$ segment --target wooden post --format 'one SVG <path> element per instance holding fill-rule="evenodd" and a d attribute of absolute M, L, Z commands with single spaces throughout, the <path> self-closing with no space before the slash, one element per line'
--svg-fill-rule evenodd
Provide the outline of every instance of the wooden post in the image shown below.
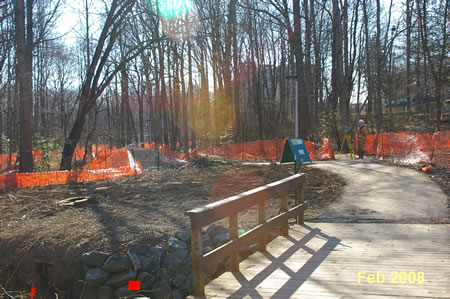
<path fill-rule="evenodd" d="M 202 248 L 201 227 L 198 227 L 195 225 L 194 214 L 191 218 L 191 241 L 192 259 L 193 273 L 192 271 L 193 279 L 193 289 L 196 296 L 205 296 L 204 287 L 204 282 L 203 273 L 201 265 L 202 255 Z"/>
<path fill-rule="evenodd" d="M 282 213 L 283 213 L 288 211 L 288 194 L 287 192 L 283 192 L 281 198 L 281 205 L 280 209 Z M 286 219 L 282 226 L 281 232 L 283 236 L 288 236 L 288 228 L 289 230 L 288 223 L 288 219 Z"/>
<path fill-rule="evenodd" d="M 297 188 L 297 192 L 296 193 L 297 199 L 296 201 L 297 205 L 303 204 L 304 202 L 304 193 L 303 195 L 304 190 L 303 185 L 299 185 Z M 297 218 L 298 219 L 297 222 L 299 224 L 304 224 L 304 210 L 301 211 L 303 212 L 300 212 Z"/>
<path fill-rule="evenodd" d="M 258 205 L 258 216 L 259 224 L 262 224 L 266 222 L 265 215 L 265 201 Z M 264 252 L 266 251 L 266 234 L 265 232 L 260 236 L 259 241 L 259 251 Z"/>
<path fill-rule="evenodd" d="M 229 217 L 229 236 L 230 240 L 237 239 L 238 237 L 238 215 L 236 214 L 234 215 Z M 235 250 L 235 252 L 234 250 L 230 256 L 230 271 L 233 272 L 239 272 L 239 249 Z"/>

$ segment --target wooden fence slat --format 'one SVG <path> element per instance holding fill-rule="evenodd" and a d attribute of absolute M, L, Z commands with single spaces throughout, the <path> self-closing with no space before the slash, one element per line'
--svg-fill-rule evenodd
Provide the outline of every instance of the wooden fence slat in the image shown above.
<path fill-rule="evenodd" d="M 282 226 L 282 231 L 283 235 L 288 235 L 288 219 L 296 217 L 300 223 L 303 223 L 304 211 L 307 205 L 304 201 L 303 194 L 303 185 L 306 181 L 305 174 L 296 174 L 289 177 L 243 193 L 238 195 L 221 200 L 203 207 L 194 209 L 186 212 L 185 215 L 190 216 L 191 232 L 191 244 L 193 273 L 193 289 L 196 296 L 205 296 L 205 286 L 203 274 L 204 270 L 227 257 L 230 257 L 230 271 L 235 272 L 239 272 L 239 251 L 242 246 L 250 244 L 255 241 L 259 241 L 259 250 L 263 252 L 266 251 L 267 243 L 267 234 L 274 226 Z M 227 217 L 229 218 L 229 235 L 230 241 L 223 245 L 203 255 L 202 250 L 202 238 L 201 227 L 222 219 Z M 238 234 L 238 213 L 258 204 L 258 219 L 259 225 L 240 236 Z M 271 198 L 281 196 L 281 209 L 282 213 L 266 221 L 265 208 L 267 200 Z M 297 189 L 296 206 L 288 211 L 287 196 L 287 192 L 293 188 Z"/>
<path fill-rule="evenodd" d="M 304 190 L 303 185 L 298 185 L 297 188 L 297 205 L 299 205 L 303 203 L 304 201 Z M 304 211 L 302 211 L 298 214 L 297 223 L 300 224 L 304 224 Z"/>
<path fill-rule="evenodd" d="M 241 211 L 254 206 L 271 198 L 279 197 L 282 193 L 290 190 L 306 182 L 306 176 L 303 174 L 296 174 L 284 179 L 251 190 L 207 205 L 202 207 L 193 209 L 185 213 L 186 216 L 196 215 L 196 217 L 191 219 L 196 226 L 204 226 L 233 215 L 237 212 Z"/>
<path fill-rule="evenodd" d="M 260 234 L 269 232 L 273 227 L 277 226 L 282 225 L 284 220 L 292 218 L 297 217 L 300 211 L 306 209 L 307 205 L 307 202 L 302 205 L 295 207 L 291 209 L 287 212 L 283 214 L 278 215 L 272 218 L 265 223 L 259 225 L 248 231 L 242 235 L 238 238 L 227 243 L 205 254 L 202 260 L 202 266 L 206 268 L 217 263 L 217 261 L 222 260 L 228 256 L 230 256 L 232 251 L 241 247 L 246 244 L 250 244 L 256 241 L 259 241 Z"/>
<path fill-rule="evenodd" d="M 281 197 L 281 200 L 280 211 L 283 213 L 287 211 L 288 211 L 288 193 L 286 192 L 284 192 Z M 281 231 L 283 236 L 288 236 L 288 232 L 289 228 L 288 223 L 288 219 L 286 219 L 282 225 L 282 227 Z"/>
<path fill-rule="evenodd" d="M 265 202 L 263 202 L 258 205 L 258 222 L 259 224 L 263 224 L 266 223 L 265 210 Z M 266 251 L 266 239 L 267 233 L 263 233 L 260 235 L 259 242 L 259 251 L 264 252 Z"/>
<path fill-rule="evenodd" d="M 234 240 L 238 238 L 238 214 L 229 217 L 229 236 L 230 240 Z M 233 250 L 230 256 L 230 271 L 233 272 L 239 272 L 239 248 L 238 248 L 234 250 Z"/>

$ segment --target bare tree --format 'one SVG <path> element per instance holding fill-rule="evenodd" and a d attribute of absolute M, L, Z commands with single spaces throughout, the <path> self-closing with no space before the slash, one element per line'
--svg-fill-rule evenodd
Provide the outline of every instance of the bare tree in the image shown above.
<path fill-rule="evenodd" d="M 418 17 L 421 28 L 421 35 L 422 45 L 425 55 L 430 67 L 434 82 L 436 101 L 436 131 L 440 131 L 441 121 L 442 107 L 441 107 L 444 83 L 447 77 L 445 73 L 446 60 L 448 60 L 448 53 L 447 44 L 448 34 L 447 30 L 449 22 L 448 12 L 449 6 L 449 1 L 439 1 L 436 7 L 434 7 L 435 11 L 433 15 L 435 27 L 433 32 L 428 26 L 429 21 L 427 1 L 422 1 L 416 0 Z"/>
<path fill-rule="evenodd" d="M 72 166 L 71 164 L 74 151 L 77 144 L 81 136 L 88 112 L 92 109 L 97 100 L 115 76 L 123 67 L 127 62 L 138 56 L 137 48 L 130 50 L 122 61 L 116 66 L 114 70 L 110 70 L 110 66 L 107 65 L 108 59 L 115 44 L 124 21 L 127 16 L 131 11 L 135 3 L 135 0 L 118 1 L 120 0 L 113 0 L 107 13 L 105 18 L 104 25 L 97 43 L 92 59 L 86 72 L 86 75 L 80 91 L 78 109 L 74 123 L 65 144 L 63 149 L 60 167 L 61 170 L 70 170 Z"/>
<path fill-rule="evenodd" d="M 24 0 L 17 0 L 15 4 L 15 25 L 17 50 L 16 48 L 17 63 L 16 74 L 19 87 L 20 111 L 20 126 L 19 167 L 19 172 L 32 172 L 34 164 L 32 150 L 32 85 L 32 59 L 33 43 L 32 0 L 27 0 L 27 9 L 25 12 Z M 24 22 L 26 17 L 27 23 Z"/>

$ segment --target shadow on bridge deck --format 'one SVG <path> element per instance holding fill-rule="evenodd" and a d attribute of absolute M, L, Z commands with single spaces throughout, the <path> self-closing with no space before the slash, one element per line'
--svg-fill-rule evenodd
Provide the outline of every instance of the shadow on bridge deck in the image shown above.
<path fill-rule="evenodd" d="M 207 298 L 377 298 L 391 296 L 427 298 L 450 298 L 450 225 L 396 224 L 384 224 L 312 223 L 300 226 L 296 225 L 290 228 L 288 237 L 279 236 L 267 246 L 267 252 L 257 252 L 240 263 L 240 272 L 227 272 L 209 283 L 205 288 Z"/>

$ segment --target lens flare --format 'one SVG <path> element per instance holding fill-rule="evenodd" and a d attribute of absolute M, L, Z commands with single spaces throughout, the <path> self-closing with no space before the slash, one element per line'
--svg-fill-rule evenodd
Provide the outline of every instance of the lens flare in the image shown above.
<path fill-rule="evenodd" d="M 156 9 L 153 10 L 160 16 L 167 19 L 171 19 L 184 17 L 185 15 L 189 13 L 190 9 L 192 8 L 192 4 L 190 0 L 156 0 Z M 155 7 L 153 1 L 149 0 L 147 2 L 150 7 Z"/>
<path fill-rule="evenodd" d="M 192 117 L 191 118 L 191 127 L 196 133 L 198 137 L 203 138 L 209 137 L 214 138 L 225 137 L 231 134 L 236 123 L 235 111 L 231 97 L 226 95 L 223 91 L 214 95 L 211 103 L 207 94 L 202 94 L 195 102 L 191 104 Z"/>
<path fill-rule="evenodd" d="M 250 169 L 246 168 L 235 168 L 227 171 L 217 178 L 212 187 L 210 199 L 213 202 L 250 190 L 253 188 L 259 187 L 265 185 L 264 178 L 254 171 Z"/>

